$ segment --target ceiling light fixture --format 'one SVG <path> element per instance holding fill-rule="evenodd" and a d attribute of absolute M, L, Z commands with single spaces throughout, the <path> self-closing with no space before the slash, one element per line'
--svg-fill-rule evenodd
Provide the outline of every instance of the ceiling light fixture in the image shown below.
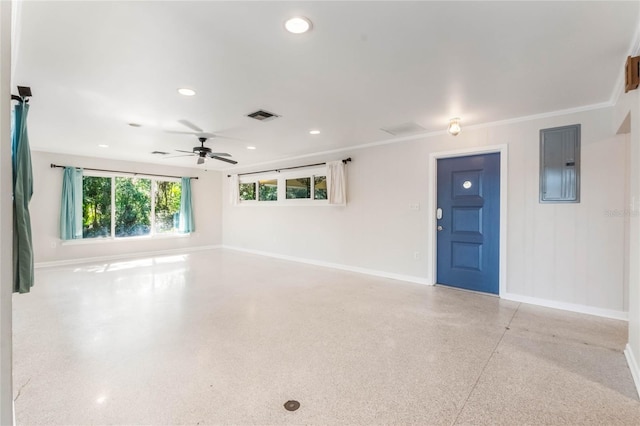
<path fill-rule="evenodd" d="M 184 96 L 193 96 L 196 94 L 195 90 L 187 88 L 178 88 L 177 90 L 179 94 L 183 95 Z"/>
<path fill-rule="evenodd" d="M 449 133 L 454 136 L 458 135 L 461 131 L 460 120 L 461 119 L 457 117 L 455 118 L 450 119 L 448 130 Z"/>
<path fill-rule="evenodd" d="M 293 17 L 285 21 L 284 25 L 286 30 L 291 33 L 296 34 L 300 34 L 308 32 L 312 27 L 312 23 L 308 18 L 300 16 L 296 16 L 298 17 Z"/>
<path fill-rule="evenodd" d="M 103 148 L 107 148 L 110 146 L 106 144 L 99 144 L 98 147 Z"/>
<path fill-rule="evenodd" d="M 317 135 L 320 134 L 320 130 L 313 129 L 315 130 L 311 130 L 310 129 L 309 134 L 313 135 Z"/>
<path fill-rule="evenodd" d="M 257 148 L 254 146 L 247 146 L 246 149 L 250 150 L 254 150 Z"/>

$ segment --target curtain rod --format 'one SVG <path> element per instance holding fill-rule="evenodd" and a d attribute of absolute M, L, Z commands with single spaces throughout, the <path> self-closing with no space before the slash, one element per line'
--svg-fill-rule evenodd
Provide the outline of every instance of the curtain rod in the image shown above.
<path fill-rule="evenodd" d="M 318 163 L 299 166 L 287 167 L 276 169 L 265 170 L 252 172 L 243 173 L 239 173 L 238 176 L 257 174 L 272 172 L 279 172 L 285 170 L 290 170 L 294 169 L 312 167 L 317 166 L 326 165 L 326 162 L 322 163 Z M 343 164 L 353 161 L 350 157 L 342 160 Z M 231 177 L 233 175 L 227 175 L 227 177 Z"/>
<path fill-rule="evenodd" d="M 111 170 L 91 168 L 82 168 L 86 170 L 117 173 L 148 176 L 162 177 L 177 178 L 181 178 L 181 176 L 164 175 L 160 174 L 144 173 L 131 172 L 125 171 Z M 65 168 L 69 166 L 58 165 L 51 163 L 50 168 Z M 198 177 L 191 176 L 190 179 L 198 179 Z"/>
<path fill-rule="evenodd" d="M 11 94 L 11 100 L 15 100 L 21 102 L 28 103 L 29 99 L 28 98 L 32 96 L 32 92 L 30 87 L 26 86 L 17 86 L 19 94 L 19 95 L 20 96 Z"/>

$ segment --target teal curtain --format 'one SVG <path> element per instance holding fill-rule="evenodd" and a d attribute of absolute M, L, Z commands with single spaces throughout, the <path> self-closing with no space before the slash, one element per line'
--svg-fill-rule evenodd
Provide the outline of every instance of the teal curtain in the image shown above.
<path fill-rule="evenodd" d="M 180 209 L 179 232 L 186 233 L 194 232 L 195 228 L 193 218 L 192 205 L 191 184 L 191 180 L 188 176 L 181 179 L 181 198 Z"/>
<path fill-rule="evenodd" d="M 83 170 L 79 168 L 64 167 L 61 204 L 60 219 L 60 236 L 61 240 L 82 239 L 82 220 L 83 216 L 82 205 L 83 196 L 82 192 L 83 180 Z"/>
<path fill-rule="evenodd" d="M 13 186 L 13 292 L 28 293 L 34 283 L 34 267 L 31 222 L 29 208 L 29 204 L 33 194 L 33 180 L 31 156 L 27 130 L 27 118 L 29 105 L 23 102 L 14 107 L 12 125 L 12 164 Z"/>

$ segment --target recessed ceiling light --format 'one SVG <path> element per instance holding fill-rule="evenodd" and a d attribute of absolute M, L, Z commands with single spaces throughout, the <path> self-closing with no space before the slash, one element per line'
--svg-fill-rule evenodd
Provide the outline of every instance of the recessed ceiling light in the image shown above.
<path fill-rule="evenodd" d="M 184 96 L 193 96 L 196 94 L 195 90 L 187 88 L 178 88 L 177 90 L 179 94 L 183 95 Z"/>
<path fill-rule="evenodd" d="M 287 20 L 284 25 L 286 30 L 294 34 L 301 34 L 307 32 L 312 28 L 312 24 L 309 19 L 304 17 L 298 16 L 299 17 L 294 17 Z"/>
<path fill-rule="evenodd" d="M 254 146 L 247 146 L 246 149 L 250 150 L 254 150 L 257 148 Z"/>
<path fill-rule="evenodd" d="M 310 129 L 309 134 L 313 135 L 317 135 L 320 134 L 320 130 L 313 129 L 315 130 L 311 130 Z"/>
<path fill-rule="evenodd" d="M 110 146 L 106 144 L 99 144 L 98 147 L 103 148 L 107 148 Z"/>

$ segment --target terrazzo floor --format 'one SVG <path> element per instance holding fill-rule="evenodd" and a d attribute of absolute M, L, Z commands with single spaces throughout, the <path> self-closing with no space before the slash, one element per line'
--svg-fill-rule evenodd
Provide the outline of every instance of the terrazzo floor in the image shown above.
<path fill-rule="evenodd" d="M 219 249 L 186 254 L 36 270 L 36 286 L 30 295 L 14 295 L 14 384 L 16 420 L 21 425 L 162 424 L 360 425 L 383 424 L 451 425 L 456 424 L 640 424 L 640 403 L 623 354 L 627 330 L 624 322 L 527 305 L 438 286 L 424 286 Z M 298 411 L 287 412 L 282 405 L 290 399 L 301 402 Z"/>

